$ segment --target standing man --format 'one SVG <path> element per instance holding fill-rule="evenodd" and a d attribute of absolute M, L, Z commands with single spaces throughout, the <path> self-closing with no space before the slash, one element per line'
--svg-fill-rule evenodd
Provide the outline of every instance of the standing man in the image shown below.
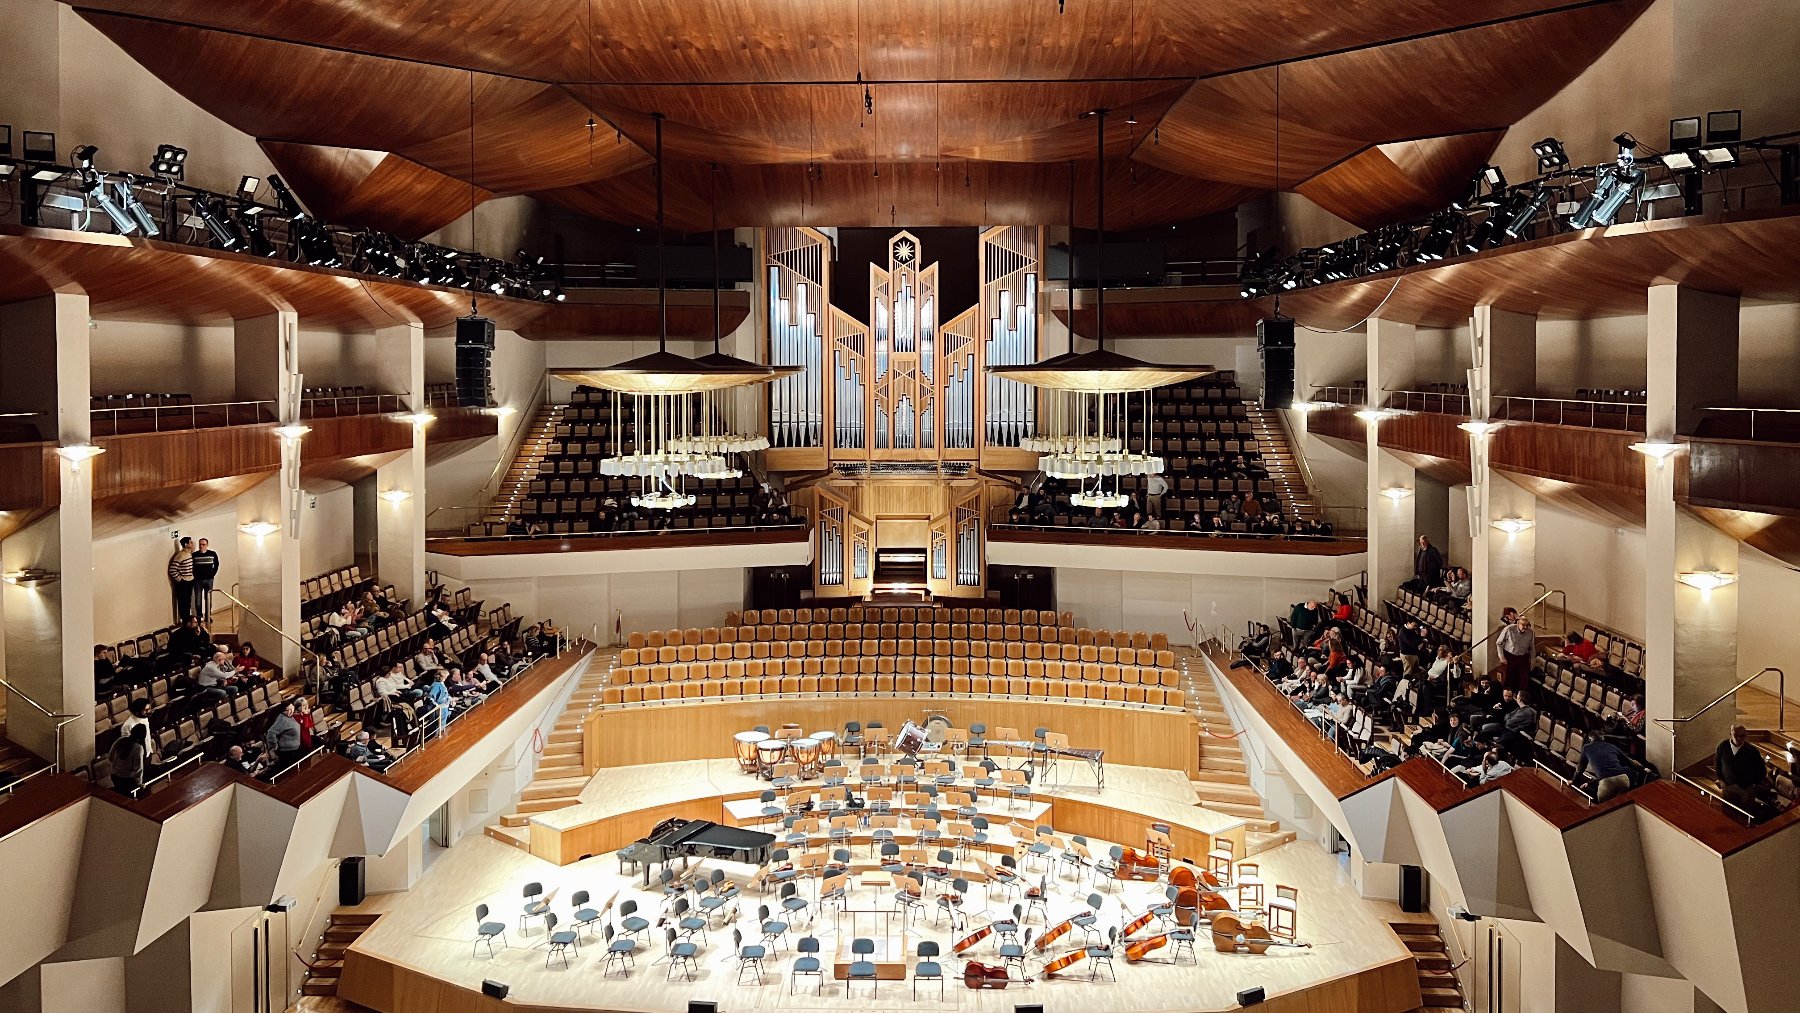
<path fill-rule="evenodd" d="M 193 613 L 194 563 L 193 565 L 192 538 L 181 537 L 168 563 L 168 576 L 171 586 L 171 591 L 178 622 L 184 623 Z"/>
<path fill-rule="evenodd" d="M 209 539 L 199 538 L 197 550 L 193 552 L 191 557 L 193 576 L 193 613 L 199 617 L 203 624 L 211 625 L 210 597 L 220 566 L 220 558 L 217 552 L 210 549 Z"/>
<path fill-rule="evenodd" d="M 1440 584 L 1444 563 L 1442 555 L 1426 535 L 1419 535 L 1414 562 L 1414 579 L 1407 589 L 1421 593 Z"/>
<path fill-rule="evenodd" d="M 1506 626 L 1498 635 L 1496 642 L 1504 662 L 1503 686 L 1509 689 L 1523 689 L 1530 675 L 1532 656 L 1535 649 L 1535 639 L 1529 618 L 1519 614 L 1514 621 Z"/>

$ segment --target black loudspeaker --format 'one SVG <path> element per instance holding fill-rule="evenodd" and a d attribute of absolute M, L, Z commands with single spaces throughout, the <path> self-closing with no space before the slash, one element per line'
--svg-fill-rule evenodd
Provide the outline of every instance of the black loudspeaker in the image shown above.
<path fill-rule="evenodd" d="M 718 1013 L 718 1003 L 711 1001 L 690 1001 L 688 1004 L 688 1013 Z"/>
<path fill-rule="evenodd" d="M 1405 913 L 1421 913 L 1426 910 L 1427 900 L 1424 872 L 1419 866 L 1403 865 L 1401 869 L 1400 894 L 1399 904 Z"/>
<path fill-rule="evenodd" d="M 1043 1013 L 1045 1007 L 1041 1004 L 1016 1004 L 1014 1008 L 1014 1013 Z"/>
<path fill-rule="evenodd" d="M 756 609 L 767 609 L 798 608 L 802 591 L 811 589 L 811 570 L 807 567 L 755 567 L 749 569 L 750 583 L 750 595 L 746 607 Z"/>
<path fill-rule="evenodd" d="M 490 318 L 471 316 L 456 319 L 456 384 L 457 404 L 462 407 L 485 407 L 491 402 L 491 357 L 495 342 L 495 327 Z"/>
<path fill-rule="evenodd" d="M 1260 986 L 1242 990 L 1237 993 L 1237 1001 L 1240 1006 L 1248 1006 L 1262 1003 L 1265 998 L 1265 991 L 1263 987 Z"/>
<path fill-rule="evenodd" d="M 341 906 L 352 906 L 359 905 L 364 901 L 366 893 L 366 880 L 365 859 L 359 855 L 342 860 L 339 867 L 339 889 Z"/>
<path fill-rule="evenodd" d="M 1002 607 L 1010 609 L 1056 610 L 1056 572 L 1054 567 L 1033 567 L 990 564 L 988 570 L 988 589 L 999 592 Z"/>
<path fill-rule="evenodd" d="M 1263 380 L 1261 406 L 1266 409 L 1286 409 L 1291 407 L 1295 397 L 1295 323 L 1292 319 L 1278 317 L 1261 320 L 1257 323 L 1258 347 L 1262 362 Z"/>
<path fill-rule="evenodd" d="M 482 993 L 486 996 L 501 999 L 507 998 L 511 988 L 506 984 L 491 980 L 484 979 L 482 983 Z"/>

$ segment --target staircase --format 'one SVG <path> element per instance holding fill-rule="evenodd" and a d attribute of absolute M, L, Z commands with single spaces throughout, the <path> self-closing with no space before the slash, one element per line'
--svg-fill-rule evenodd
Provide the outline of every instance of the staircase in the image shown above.
<path fill-rule="evenodd" d="M 336 996 L 345 954 L 350 945 L 381 916 L 374 914 L 360 914 L 340 912 L 330 916 L 309 964 L 306 976 L 301 985 L 300 994 L 304 996 L 327 997 Z"/>
<path fill-rule="evenodd" d="M 1251 785 L 1244 756 L 1238 738 L 1232 737 L 1215 681 L 1208 676 L 1204 660 L 1194 651 L 1177 651 L 1179 662 L 1184 668 L 1183 679 L 1187 702 L 1200 722 L 1199 763 L 1196 776 L 1191 779 L 1201 807 L 1224 814 L 1239 817 L 1246 821 L 1246 857 L 1293 840 L 1293 831 L 1281 832 L 1278 822 L 1267 819 L 1259 797 Z"/>
<path fill-rule="evenodd" d="M 1288 516 L 1310 520 L 1322 519 L 1323 512 L 1312 500 L 1301 468 L 1278 413 L 1264 409 L 1253 403 L 1246 403 L 1245 408 L 1262 461 L 1278 491 L 1278 496 Z"/>
<path fill-rule="evenodd" d="M 1445 1013 L 1466 1010 L 1466 1001 L 1439 926 L 1434 922 L 1391 923 L 1391 928 L 1412 953 L 1416 962 L 1423 1013 Z"/>
<path fill-rule="evenodd" d="M 530 422 L 526 434 L 519 443 L 515 456 L 483 518 L 487 523 L 509 524 L 517 515 L 518 506 L 528 490 L 530 483 L 536 479 L 540 465 L 548 454 L 549 446 L 567 409 L 565 405 L 543 404 Z"/>
<path fill-rule="evenodd" d="M 519 847 L 524 847 L 528 836 L 526 828 L 531 814 L 556 810 L 580 803 L 579 795 L 591 775 L 584 756 L 584 723 L 590 709 L 598 703 L 613 665 L 610 657 L 603 665 L 597 657 L 590 665 L 559 716 L 544 746 L 533 780 L 523 789 L 519 803 L 513 812 L 502 815 L 499 825 L 486 827 L 486 836 Z"/>

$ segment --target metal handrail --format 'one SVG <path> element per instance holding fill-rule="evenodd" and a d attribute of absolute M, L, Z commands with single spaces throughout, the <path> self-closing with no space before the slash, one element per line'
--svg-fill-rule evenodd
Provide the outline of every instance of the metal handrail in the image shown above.
<path fill-rule="evenodd" d="M 1723 795 L 1713 790 L 1696 780 L 1680 772 L 1675 772 L 1671 777 L 1675 782 L 1686 785 L 1703 795 L 1716 801 L 1725 807 L 1737 813 L 1747 825 L 1755 822 L 1755 816 L 1747 810 L 1726 799 Z"/>
<path fill-rule="evenodd" d="M 223 596 L 280 638 L 295 646 L 305 656 L 309 656 L 316 661 L 326 660 L 325 656 L 308 648 L 300 641 L 287 633 L 277 623 L 272 623 L 230 592 L 214 587 L 213 593 Z"/>
<path fill-rule="evenodd" d="M 1390 390 L 1386 407 L 1431 414 L 1443 414 L 1466 415 L 1470 412 L 1470 395 L 1466 392 L 1454 393 L 1408 390 Z"/>
<path fill-rule="evenodd" d="M 329 751 L 327 746 L 319 744 L 284 768 L 270 773 L 267 777 L 268 783 L 273 784 L 280 778 L 303 766 L 320 753 Z"/>
<path fill-rule="evenodd" d="M 147 794 L 152 790 L 152 786 L 162 782 L 172 780 L 173 775 L 187 767 L 196 764 L 204 759 L 204 753 L 197 753 L 179 762 L 151 778 L 144 781 L 140 786 L 139 792 Z"/>
<path fill-rule="evenodd" d="M 0 801 L 9 796 L 14 792 L 27 783 L 37 778 L 57 772 L 54 766 L 46 766 L 23 775 L 13 782 L 0 787 Z"/>
<path fill-rule="evenodd" d="M 1545 584 L 1541 582 L 1533 582 L 1534 589 L 1542 589 L 1546 592 L 1546 596 L 1561 595 L 1561 604 L 1557 607 L 1560 617 L 1559 634 L 1565 636 L 1569 631 L 1569 616 L 1567 604 L 1567 593 L 1563 590 L 1552 590 Z M 1546 600 L 1544 609 L 1545 628 L 1548 628 L 1547 618 L 1551 607 Z"/>
<path fill-rule="evenodd" d="M 1368 391 L 1367 386 L 1335 385 L 1314 385 L 1312 400 L 1332 402 L 1349 406 L 1363 405 L 1367 403 Z"/>
<path fill-rule="evenodd" d="M 1756 440 L 1756 421 L 1759 413 L 1767 413 L 1787 415 L 1794 414 L 1800 414 L 1800 408 L 1765 407 L 1745 406 L 1711 406 L 1701 410 L 1712 412 L 1728 412 L 1747 413 L 1749 420 L 1749 439 Z"/>
<path fill-rule="evenodd" d="M 1692 714 L 1683 717 L 1653 718 L 1654 722 L 1674 732 L 1674 725 L 1688 723 L 1700 717 L 1717 705 L 1734 696 L 1739 691 L 1765 674 L 1774 673 L 1778 676 L 1779 694 L 1777 731 L 1785 731 L 1785 674 L 1782 669 L 1770 666 L 1763 669 L 1753 675 L 1742 680 L 1724 693 Z"/>
<path fill-rule="evenodd" d="M 1548 590 L 1519 611 L 1519 615 L 1527 615 L 1539 605 L 1543 603 L 1550 597 L 1559 592 Z M 1477 648 L 1491 639 L 1509 624 L 1501 623 L 1482 638 L 1468 646 L 1467 651 L 1472 652 Z"/>
<path fill-rule="evenodd" d="M 55 740 L 55 756 L 51 761 L 51 769 L 58 771 L 64 770 L 64 727 L 83 715 L 76 713 L 64 713 L 51 711 L 33 697 L 4 678 L 0 676 L 0 687 L 6 690 L 9 701 L 15 695 L 45 717 L 55 722 L 54 728 Z"/>
<path fill-rule="evenodd" d="M 676 528 L 664 528 L 556 533 L 546 532 L 538 534 L 512 535 L 444 535 L 427 537 L 426 543 L 448 541 L 491 542 L 521 542 L 551 540 L 600 539 L 625 536 L 668 535 L 682 537 L 692 534 L 704 535 L 710 532 L 723 532 L 806 530 L 804 522 L 796 521 L 791 523 L 778 525 L 765 525 L 761 524 L 718 526 L 680 529 Z"/>
<path fill-rule="evenodd" d="M 1645 402 L 1588 400 L 1571 398 L 1552 398 L 1511 395 L 1492 395 L 1490 417 L 1496 421 L 1508 421 L 1577 426 L 1588 428 L 1624 431 L 1641 431 L 1647 408 Z M 1618 426 L 1599 426 L 1600 416 L 1617 414 L 1623 422 Z M 1556 405 L 1555 418 L 1539 417 L 1539 405 Z M 1586 422 L 1571 421 L 1570 407 L 1586 410 Z M 1525 418 L 1515 417 L 1512 406 L 1515 402 L 1524 406 Z M 1633 421 L 1640 423 L 1640 428 L 1633 429 Z"/>
<path fill-rule="evenodd" d="M 1094 531 L 1115 534 L 1137 535 L 1148 538 L 1167 536 L 1190 538 L 1249 539 L 1261 539 L 1267 541 L 1294 541 L 1317 542 L 1363 541 L 1366 537 L 1359 535 L 1306 535 L 1260 532 L 1216 532 L 1162 529 L 1122 528 L 1095 528 L 1070 525 L 1057 525 L 990 523 L 991 529 L 1071 532 Z"/>

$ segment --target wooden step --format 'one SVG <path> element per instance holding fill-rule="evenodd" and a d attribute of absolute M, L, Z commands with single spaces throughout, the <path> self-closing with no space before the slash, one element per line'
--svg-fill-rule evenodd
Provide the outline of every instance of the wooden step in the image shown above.
<path fill-rule="evenodd" d="M 520 813 L 536 813 L 552 811 L 580 803 L 580 798 L 572 796 L 545 799 L 525 800 L 520 802 L 516 809 Z"/>
<path fill-rule="evenodd" d="M 1236 787 L 1249 787 L 1250 780 L 1246 771 L 1204 767 L 1191 777 L 1197 789 L 1204 791 L 1211 786 Z"/>
<path fill-rule="evenodd" d="M 500 822 L 502 826 L 513 828 L 524 828 L 528 826 L 529 822 L 529 815 L 522 813 L 509 813 L 501 815 Z"/>
<path fill-rule="evenodd" d="M 1427 1006 L 1451 1006 L 1460 1007 L 1462 999 L 1461 990 L 1442 988 L 1421 988 L 1421 999 Z"/>
<path fill-rule="evenodd" d="M 315 951 L 315 959 L 342 959 L 348 947 L 348 943 L 327 941 L 319 944 Z"/>
<path fill-rule="evenodd" d="M 1243 818 L 1256 818 L 1263 815 L 1262 806 L 1258 805 L 1220 801 L 1202 801 L 1202 808 L 1225 815 Z"/>
<path fill-rule="evenodd" d="M 521 792 L 521 801 L 535 801 L 539 800 L 577 797 L 581 789 L 586 784 L 586 779 L 581 777 L 574 778 L 559 778 L 539 782 L 535 781 Z"/>
<path fill-rule="evenodd" d="M 308 976 L 316 978 L 337 978 L 341 976 L 343 967 L 343 961 L 336 959 L 315 961 L 308 969 Z"/>
<path fill-rule="evenodd" d="M 580 728 L 575 730 L 553 731 L 547 740 L 547 744 L 573 743 L 579 745 L 583 742 L 584 734 Z"/>
<path fill-rule="evenodd" d="M 333 912 L 329 918 L 329 922 L 334 925 L 358 925 L 366 927 L 375 923 L 380 918 L 380 914 L 370 913 L 346 912 Z"/>
<path fill-rule="evenodd" d="M 1391 929 L 1397 934 L 1402 936 L 1417 935 L 1441 936 L 1441 929 L 1437 924 L 1430 922 L 1402 922 L 1398 923 L 1390 923 Z"/>
<path fill-rule="evenodd" d="M 338 983 L 336 979 L 313 979 L 309 978 L 302 983 L 301 994 L 307 996 L 337 996 Z"/>
<path fill-rule="evenodd" d="M 321 936 L 325 941 L 347 943 L 352 942 L 361 935 L 366 927 L 362 925 L 350 926 L 342 926 L 328 925 Z"/>
<path fill-rule="evenodd" d="M 585 780 L 586 776 L 578 762 L 572 765 L 560 764 L 555 766 L 541 765 L 537 770 L 534 777 L 534 782 L 545 780 L 580 779 Z"/>
<path fill-rule="evenodd" d="M 528 832 L 522 828 L 513 828 L 489 825 L 484 827 L 484 836 L 520 850 L 529 850 Z"/>

